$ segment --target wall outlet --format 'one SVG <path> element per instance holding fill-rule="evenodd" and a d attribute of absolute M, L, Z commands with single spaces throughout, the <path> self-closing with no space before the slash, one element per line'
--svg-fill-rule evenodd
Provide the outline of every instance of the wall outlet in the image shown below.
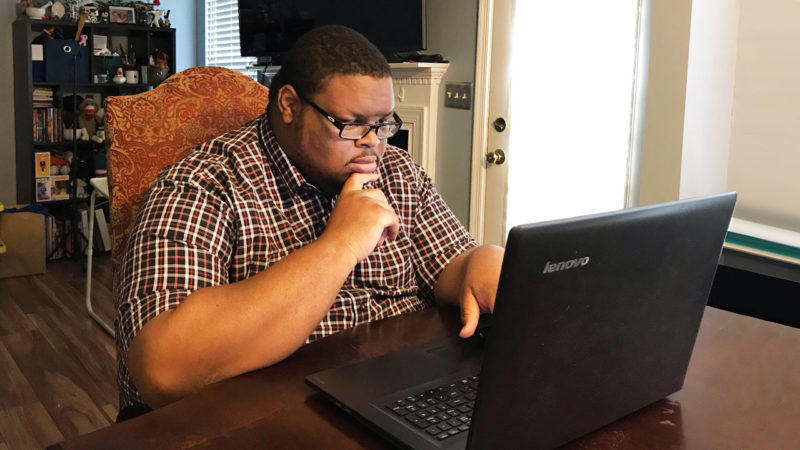
<path fill-rule="evenodd" d="M 447 107 L 461 109 L 471 109 L 472 104 L 471 83 L 465 82 L 455 82 L 451 83 L 445 83 L 445 99 L 444 106 Z"/>

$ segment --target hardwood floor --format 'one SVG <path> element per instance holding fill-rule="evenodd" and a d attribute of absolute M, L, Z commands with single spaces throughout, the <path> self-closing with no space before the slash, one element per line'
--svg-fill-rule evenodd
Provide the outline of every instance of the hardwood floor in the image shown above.
<path fill-rule="evenodd" d="M 40 448 L 110 425 L 116 417 L 118 405 L 116 378 L 115 342 L 85 312 L 85 277 L 79 261 L 66 261 L 48 264 L 46 274 L 0 280 L 0 450 Z M 94 258 L 92 295 L 95 312 L 113 323 L 110 257 L 100 256 Z"/>

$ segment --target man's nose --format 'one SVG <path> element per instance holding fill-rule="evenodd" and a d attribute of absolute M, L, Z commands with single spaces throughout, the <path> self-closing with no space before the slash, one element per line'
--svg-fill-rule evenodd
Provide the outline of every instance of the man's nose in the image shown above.
<path fill-rule="evenodd" d="M 366 147 L 373 148 L 377 146 L 380 141 L 377 136 L 377 130 L 373 128 L 363 137 L 357 141 L 357 145 Z"/>

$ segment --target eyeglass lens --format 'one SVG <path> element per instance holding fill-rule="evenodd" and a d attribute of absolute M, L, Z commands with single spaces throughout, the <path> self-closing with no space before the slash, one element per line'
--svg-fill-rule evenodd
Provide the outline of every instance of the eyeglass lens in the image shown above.
<path fill-rule="evenodd" d="M 356 139 L 360 139 L 367 135 L 373 128 L 376 129 L 376 133 L 377 137 L 382 139 L 390 137 L 397 133 L 400 127 L 398 123 L 391 122 L 379 126 L 375 126 L 356 124 L 348 124 L 343 127 L 340 134 L 342 138 Z"/>

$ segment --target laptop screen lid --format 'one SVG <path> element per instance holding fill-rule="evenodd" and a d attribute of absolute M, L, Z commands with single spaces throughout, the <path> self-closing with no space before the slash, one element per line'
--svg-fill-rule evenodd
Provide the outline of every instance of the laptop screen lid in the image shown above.
<path fill-rule="evenodd" d="M 467 448 L 554 448 L 580 437 L 681 389 L 735 202 L 735 192 L 572 219 L 516 227 L 509 233 L 494 314 L 494 325 L 487 339 L 478 394 Z"/>

